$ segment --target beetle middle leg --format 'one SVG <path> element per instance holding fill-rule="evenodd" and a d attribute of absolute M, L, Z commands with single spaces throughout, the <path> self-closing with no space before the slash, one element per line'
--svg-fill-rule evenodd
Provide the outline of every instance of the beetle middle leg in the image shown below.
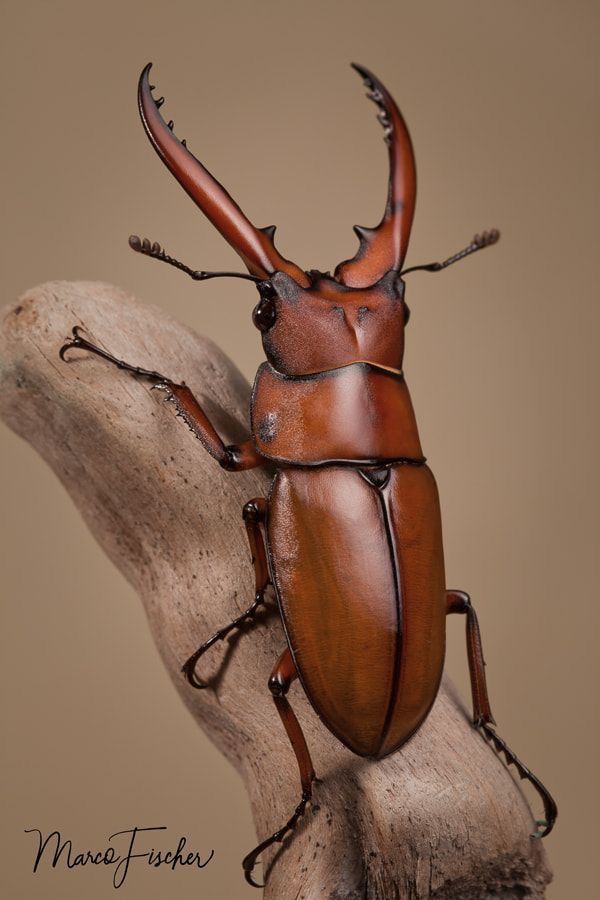
<path fill-rule="evenodd" d="M 261 528 L 264 524 L 267 510 L 267 502 L 265 498 L 259 497 L 249 501 L 244 505 L 242 513 L 246 529 L 247 538 L 250 548 L 255 575 L 255 594 L 253 602 L 248 609 L 230 623 L 217 631 L 192 654 L 182 667 L 182 671 L 191 685 L 198 689 L 207 688 L 207 684 L 199 679 L 196 673 L 197 664 L 206 651 L 218 641 L 223 640 L 232 630 L 243 627 L 247 622 L 254 620 L 257 611 L 265 603 L 264 596 L 267 587 L 270 582 L 264 538 Z"/>
<path fill-rule="evenodd" d="M 256 887 L 262 887 L 252 879 L 252 873 L 257 860 L 264 850 L 276 842 L 281 843 L 286 835 L 295 828 L 312 796 L 312 786 L 315 776 L 312 762 L 303 732 L 295 714 L 286 696 L 293 681 L 299 676 L 289 648 L 285 649 L 273 670 L 268 683 L 276 707 L 295 753 L 299 768 L 302 791 L 301 799 L 290 818 L 283 827 L 261 843 L 245 857 L 242 863 L 247 882 Z"/>
<path fill-rule="evenodd" d="M 552 796 L 544 785 L 522 762 L 491 726 L 496 724 L 493 718 L 488 697 L 481 637 L 477 616 L 468 594 L 462 591 L 453 590 L 447 592 L 447 614 L 458 613 L 466 615 L 466 628 L 467 650 L 473 705 L 473 723 L 476 728 L 480 729 L 486 740 L 492 744 L 496 752 L 504 754 L 507 765 L 514 764 L 521 779 L 527 779 L 538 793 L 544 804 L 545 820 L 535 820 L 538 828 L 532 837 L 541 838 L 549 834 L 553 827 L 557 816 L 557 806 Z"/>

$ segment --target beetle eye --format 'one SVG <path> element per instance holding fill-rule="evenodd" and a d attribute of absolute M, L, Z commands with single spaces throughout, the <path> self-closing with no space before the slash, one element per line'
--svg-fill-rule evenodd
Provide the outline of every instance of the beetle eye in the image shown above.
<path fill-rule="evenodd" d="M 406 326 L 410 318 L 410 308 L 406 305 L 408 304 L 404 303 L 404 325 Z"/>
<path fill-rule="evenodd" d="M 252 315 L 253 323 L 260 331 L 265 332 L 271 328 L 275 322 L 277 314 L 275 300 L 275 292 L 271 285 L 267 282 L 262 282 L 257 286 L 261 296 L 260 301 L 254 309 Z"/>

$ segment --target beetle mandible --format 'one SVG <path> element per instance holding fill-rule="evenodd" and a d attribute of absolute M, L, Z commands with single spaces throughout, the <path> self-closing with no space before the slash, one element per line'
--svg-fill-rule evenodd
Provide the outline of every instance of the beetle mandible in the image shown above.
<path fill-rule="evenodd" d="M 437 487 L 422 451 L 411 401 L 402 370 L 405 327 L 409 317 L 403 276 L 414 270 L 438 271 L 499 239 L 496 229 L 479 235 L 464 249 L 443 262 L 403 269 L 417 196 L 415 165 L 410 136 L 400 111 L 382 83 L 364 67 L 354 64 L 377 108 L 389 154 L 389 190 L 383 218 L 375 229 L 354 227 L 360 242 L 356 256 L 339 264 L 333 274 L 303 269 L 281 256 L 274 244 L 274 228 L 255 228 L 224 188 L 173 133 L 173 121 L 164 122 L 159 110 L 165 99 L 153 97 L 148 64 L 139 78 L 138 101 L 142 122 L 155 151 L 193 200 L 243 259 L 249 273 L 196 271 L 166 254 L 159 244 L 131 236 L 132 249 L 176 267 L 199 281 L 224 275 L 252 280 L 261 295 L 252 315 L 268 359 L 258 369 L 251 400 L 251 436 L 242 443 L 226 447 L 190 389 L 158 373 L 122 362 L 84 337 L 77 326 L 59 352 L 62 359 L 70 348 L 84 348 L 160 388 L 213 458 L 226 470 L 239 471 L 268 463 L 277 467 L 268 498 L 253 498 L 242 509 L 257 582 L 253 602 L 244 613 L 204 642 L 181 668 L 191 686 L 206 687 L 197 674 L 198 661 L 213 644 L 254 617 L 270 584 L 274 589 L 288 642 L 267 683 L 297 759 L 302 789 L 300 801 L 286 824 L 247 855 L 242 865 L 249 884 L 258 855 L 292 831 L 310 801 L 315 773 L 304 735 L 286 695 L 296 677 L 325 726 L 353 753 L 376 760 L 396 751 L 414 734 L 427 716 L 437 694 L 444 663 L 446 614 L 465 614 L 474 726 L 539 793 L 546 813 L 533 836 L 548 835 L 558 812 L 551 794 L 496 733 L 487 692 L 480 633 L 475 611 L 466 592 L 446 589 Z"/>

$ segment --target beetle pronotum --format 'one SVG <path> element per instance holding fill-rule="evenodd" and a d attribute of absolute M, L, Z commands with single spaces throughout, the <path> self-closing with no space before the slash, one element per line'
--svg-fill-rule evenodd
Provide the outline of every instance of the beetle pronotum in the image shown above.
<path fill-rule="evenodd" d="M 408 129 L 391 95 L 370 71 L 354 64 L 377 107 L 389 153 L 389 191 L 383 218 L 375 229 L 355 227 L 360 243 L 356 256 L 339 264 L 333 274 L 303 269 L 281 256 L 274 244 L 274 228 L 255 228 L 223 187 L 173 133 L 173 121 L 165 123 L 159 111 L 165 98 L 154 99 L 147 65 L 139 79 L 138 100 L 143 125 L 157 153 L 188 194 L 243 259 L 249 273 L 196 271 L 166 254 L 159 244 L 131 236 L 131 248 L 180 269 L 196 280 L 227 276 L 252 280 L 261 295 L 252 318 L 261 335 L 267 361 L 258 369 L 251 401 L 251 436 L 242 443 L 226 447 L 189 388 L 160 374 L 120 361 L 82 336 L 78 327 L 59 352 L 62 359 L 70 348 L 85 348 L 163 391 L 207 451 L 224 468 L 235 472 L 269 463 L 277 467 L 268 498 L 253 498 L 242 509 L 255 571 L 255 596 L 246 612 L 205 641 L 183 665 L 183 674 L 194 689 L 206 687 L 197 674 L 198 660 L 217 641 L 254 617 L 270 584 L 274 589 L 288 642 L 270 676 L 268 686 L 295 753 L 300 771 L 301 799 L 288 821 L 247 855 L 242 864 L 249 883 L 259 854 L 293 830 L 311 799 L 315 773 L 303 732 L 286 696 L 293 680 L 298 678 L 324 725 L 355 754 L 375 760 L 397 751 L 423 723 L 437 694 L 444 662 L 446 614 L 465 614 L 474 725 L 540 794 L 546 814 L 534 836 L 546 836 L 554 825 L 558 809 L 549 792 L 496 733 L 487 692 L 480 634 L 476 614 L 466 592 L 446 589 L 437 487 L 422 452 L 413 409 L 402 370 L 405 326 L 409 318 L 403 275 L 416 270 L 437 271 L 498 240 L 498 231 L 485 232 L 445 262 L 402 269 L 409 241 L 416 196 L 415 162 Z"/>

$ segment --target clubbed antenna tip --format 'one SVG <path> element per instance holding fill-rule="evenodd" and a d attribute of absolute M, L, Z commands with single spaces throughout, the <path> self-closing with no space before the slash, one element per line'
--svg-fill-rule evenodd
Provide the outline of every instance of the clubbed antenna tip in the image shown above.
<path fill-rule="evenodd" d="M 141 238 L 135 234 L 131 234 L 128 240 L 129 246 L 135 251 L 168 264 L 184 272 L 196 281 L 201 281 L 217 277 L 234 277 L 248 280 L 258 283 L 264 280 L 246 273 L 226 272 L 211 272 L 198 270 L 194 270 L 183 263 L 167 254 L 158 242 L 152 242 L 147 238 Z"/>
<path fill-rule="evenodd" d="M 475 235 L 472 243 L 475 245 L 476 249 L 481 249 L 494 244 L 500 239 L 500 231 L 497 229 L 492 229 L 488 231 L 484 231 L 481 235 Z"/>
<path fill-rule="evenodd" d="M 425 265 L 419 265 L 405 269 L 399 274 L 402 276 L 415 271 L 425 271 L 434 272 L 442 270 L 454 263 L 479 250 L 483 249 L 496 243 L 500 237 L 500 233 L 498 229 L 491 229 L 476 235 L 468 246 L 442 262 L 437 262 Z"/>

